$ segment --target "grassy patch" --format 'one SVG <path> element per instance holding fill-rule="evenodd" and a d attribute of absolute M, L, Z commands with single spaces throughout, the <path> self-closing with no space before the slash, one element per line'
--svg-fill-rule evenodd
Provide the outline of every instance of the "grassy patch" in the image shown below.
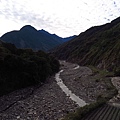
<path fill-rule="evenodd" d="M 104 81 L 107 87 L 106 90 L 107 91 L 103 93 L 102 92 L 101 97 L 106 99 L 107 101 L 111 99 L 112 98 L 114 98 L 112 97 L 118 94 L 117 88 L 116 90 L 115 86 L 113 86 L 113 85 L 110 78 L 105 78 Z"/>
<path fill-rule="evenodd" d="M 105 83 L 106 87 L 106 92 L 102 93 L 99 95 L 98 94 L 98 99 L 104 98 L 104 99 L 108 100 L 112 98 L 112 97 L 118 93 L 118 92 L 114 85 L 112 84 L 111 79 L 110 77 L 114 76 L 114 73 L 112 72 L 108 72 L 108 71 L 104 69 L 102 70 L 97 68 L 93 66 L 88 66 L 92 69 L 93 73 L 96 73 L 97 75 L 96 82 L 100 82 L 103 81 Z"/>
<path fill-rule="evenodd" d="M 110 72 L 105 69 L 101 69 L 103 70 L 96 68 L 98 67 L 95 67 L 91 65 L 87 66 L 92 70 L 93 74 L 93 75 L 98 74 L 102 77 L 108 77 L 112 76 L 110 77 L 114 76 L 114 72 Z"/>
<path fill-rule="evenodd" d="M 102 100 L 99 100 L 96 102 L 89 105 L 87 105 L 78 109 L 73 113 L 71 113 L 65 116 L 66 117 L 61 120 L 78 120 L 82 119 L 85 115 L 97 108 L 101 106 L 106 103 L 106 100 L 104 99 L 100 99 Z"/>

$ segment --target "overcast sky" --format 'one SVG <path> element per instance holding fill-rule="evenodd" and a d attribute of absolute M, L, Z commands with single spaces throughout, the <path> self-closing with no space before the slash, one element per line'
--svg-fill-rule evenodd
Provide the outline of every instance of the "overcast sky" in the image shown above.
<path fill-rule="evenodd" d="M 101 25 L 105 23 L 107 23 L 116 18 L 120 16 L 120 0 L 0 0 L 0 36 L 5 33 L 9 31 L 16 30 L 18 30 L 25 25 L 31 25 L 37 29 L 39 29 L 37 30 L 43 29 L 51 33 L 55 33 L 60 36 L 63 37 L 71 36 L 75 34 L 78 35 L 79 33 L 84 31 L 92 26 Z"/>

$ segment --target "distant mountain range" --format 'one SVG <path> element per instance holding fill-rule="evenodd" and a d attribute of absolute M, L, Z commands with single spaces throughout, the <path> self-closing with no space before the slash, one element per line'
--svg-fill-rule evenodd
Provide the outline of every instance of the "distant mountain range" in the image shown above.
<path fill-rule="evenodd" d="M 120 17 L 111 22 L 104 25 L 92 27 L 73 39 L 63 44 L 59 47 L 55 49 L 53 53 L 60 59 L 63 59 L 71 62 L 75 62 L 80 64 L 81 65 L 93 65 L 98 67 L 101 68 L 107 69 L 111 71 L 119 71 L 120 73 Z"/>
<path fill-rule="evenodd" d="M 55 34 L 51 34 L 48 32 L 42 29 L 43 30 L 37 30 L 47 36 L 51 37 L 53 39 L 58 40 L 64 42 L 66 42 L 76 37 L 76 35 L 75 35 L 68 37 L 64 38 L 60 37 L 59 36 Z"/>
<path fill-rule="evenodd" d="M 1 35 L 1 39 L 2 41 L 14 44 L 17 48 L 30 48 L 36 51 L 38 50 L 49 51 L 51 49 L 52 49 L 57 46 L 69 40 L 70 40 L 76 36 L 74 36 L 66 38 L 62 38 L 54 34 L 51 34 L 44 30 L 37 30 L 33 27 L 29 25 L 27 25 L 21 28 L 21 29 L 17 31 L 13 31 L 6 33 L 2 36 Z"/>

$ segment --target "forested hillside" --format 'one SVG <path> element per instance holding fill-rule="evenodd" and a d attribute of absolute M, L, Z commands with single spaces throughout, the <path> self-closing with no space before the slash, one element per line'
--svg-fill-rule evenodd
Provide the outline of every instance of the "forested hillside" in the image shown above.
<path fill-rule="evenodd" d="M 35 51 L 42 50 L 46 52 L 51 49 L 63 43 L 63 41 L 59 39 L 55 39 L 51 36 L 53 35 L 51 35 L 45 31 L 46 32 L 36 30 L 35 28 L 30 25 L 27 25 L 23 27 L 19 30 L 18 31 L 14 31 L 16 30 L 8 32 L 1 36 L 1 40 L 5 41 L 5 42 L 14 44 L 17 48 L 29 48 L 34 50 Z"/>
<path fill-rule="evenodd" d="M 42 51 L 35 52 L 34 53 L 32 49 L 17 49 L 13 44 L 7 43 L 0 41 L 0 96 L 4 94 L 6 94 L 15 90 L 18 89 L 33 85 L 35 85 L 42 82 L 45 82 L 46 78 L 52 75 L 58 71 L 59 69 L 59 63 L 54 57 L 47 54 Z"/>
<path fill-rule="evenodd" d="M 47 52 L 52 49 L 62 44 L 67 41 L 71 40 L 71 39 L 76 37 L 75 35 L 73 36 L 64 38 L 60 37 L 55 34 L 51 34 L 48 32 L 42 29 L 43 30 L 37 30 L 33 27 L 30 25 L 25 25 L 27 26 L 23 26 L 20 30 L 16 30 L 8 32 L 1 36 L 1 40 L 3 40 L 5 42 L 14 44 L 17 48 L 26 48 L 33 49 L 35 51 L 41 50 Z"/>
<path fill-rule="evenodd" d="M 117 74 L 120 74 L 120 35 L 120 18 L 117 18 L 110 23 L 100 26 L 96 26 L 89 29 L 82 33 L 78 36 L 70 41 L 69 41 L 66 43 L 65 43 L 56 49 L 55 49 L 53 53 L 60 59 L 63 59 L 69 61 L 78 63 L 81 65 L 92 65 L 96 66 L 100 68 L 109 69 L 107 70 L 113 71 Z"/>

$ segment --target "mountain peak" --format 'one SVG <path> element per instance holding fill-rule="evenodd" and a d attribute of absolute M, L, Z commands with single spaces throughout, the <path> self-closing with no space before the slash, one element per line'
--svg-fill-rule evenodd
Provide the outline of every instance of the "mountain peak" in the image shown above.
<path fill-rule="evenodd" d="M 33 26 L 29 25 L 27 25 L 23 26 L 20 30 L 33 30 L 37 31 Z"/>
<path fill-rule="evenodd" d="M 26 25 L 24 26 L 19 30 L 17 31 L 12 31 L 3 35 L 1 38 L 3 41 L 15 44 L 17 48 L 31 48 L 36 51 L 39 50 L 47 51 L 54 48 L 55 47 L 62 44 L 64 42 L 66 42 L 62 40 L 64 39 L 56 35 L 54 35 L 44 30 L 45 29 L 39 30 L 35 29 L 33 26 L 29 25 Z"/>

